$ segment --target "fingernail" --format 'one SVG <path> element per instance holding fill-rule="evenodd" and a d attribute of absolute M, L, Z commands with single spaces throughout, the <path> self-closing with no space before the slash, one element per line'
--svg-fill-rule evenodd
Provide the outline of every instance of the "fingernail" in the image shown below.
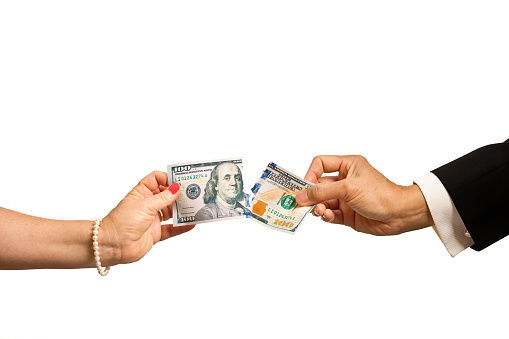
<path fill-rule="evenodd" d="M 179 184 L 176 182 L 175 182 L 169 187 L 169 191 L 173 194 L 176 194 L 180 188 Z"/>
<path fill-rule="evenodd" d="M 295 197 L 298 204 L 303 204 L 309 201 L 307 194 L 307 192 L 302 192 L 298 194 Z"/>

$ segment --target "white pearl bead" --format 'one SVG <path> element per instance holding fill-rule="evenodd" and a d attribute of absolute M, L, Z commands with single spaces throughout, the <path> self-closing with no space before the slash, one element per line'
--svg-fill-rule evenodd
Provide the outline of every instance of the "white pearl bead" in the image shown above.
<path fill-rule="evenodd" d="M 99 229 L 101 220 L 100 219 L 96 219 L 93 228 L 93 234 L 92 238 L 93 242 L 94 258 L 98 272 L 101 276 L 106 276 L 109 271 L 109 267 L 104 268 L 101 264 L 100 257 L 98 238 Z"/>

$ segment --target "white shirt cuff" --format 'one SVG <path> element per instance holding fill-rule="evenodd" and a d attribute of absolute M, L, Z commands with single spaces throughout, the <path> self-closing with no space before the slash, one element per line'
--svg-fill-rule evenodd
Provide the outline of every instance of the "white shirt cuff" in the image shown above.
<path fill-rule="evenodd" d="M 447 191 L 439 179 L 432 173 L 430 173 L 414 181 L 418 185 L 424 196 L 434 222 L 433 228 L 448 251 L 451 256 L 455 256 L 465 249 L 473 245 L 474 241 L 470 237 L 466 235 L 467 230 L 458 212 Z"/>

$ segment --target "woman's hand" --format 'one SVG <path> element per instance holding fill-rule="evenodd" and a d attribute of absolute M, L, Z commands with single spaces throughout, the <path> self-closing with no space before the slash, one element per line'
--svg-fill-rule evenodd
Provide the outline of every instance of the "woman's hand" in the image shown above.
<path fill-rule="evenodd" d="M 163 212 L 163 220 L 167 220 L 173 216 L 172 203 L 176 200 L 180 188 L 178 183 L 173 183 L 169 188 L 167 174 L 159 171 L 154 171 L 139 182 L 127 195 L 102 221 L 101 228 L 105 229 L 109 238 L 108 242 L 116 249 L 114 263 L 128 263 L 137 261 L 147 254 L 154 244 L 165 239 L 184 233 L 192 229 L 195 225 L 175 227 L 171 224 L 162 224 L 161 217 L 159 211 Z M 101 247 L 101 234 L 99 234 L 99 243 Z"/>
<path fill-rule="evenodd" d="M 390 181 L 372 166 L 361 156 L 317 156 L 313 160 L 304 179 L 318 184 L 295 196 L 299 205 L 310 206 L 316 204 L 312 212 L 316 216 L 321 216 L 324 221 L 341 224 L 352 227 L 355 231 L 376 235 L 394 235 L 434 225 L 425 200 L 418 186 L 414 184 L 410 186 L 400 186 Z M 339 172 L 337 176 L 322 177 L 323 173 Z"/>

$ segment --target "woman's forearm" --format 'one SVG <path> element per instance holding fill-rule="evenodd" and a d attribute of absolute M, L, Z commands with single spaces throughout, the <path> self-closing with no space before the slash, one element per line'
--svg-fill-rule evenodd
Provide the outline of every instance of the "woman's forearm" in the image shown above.
<path fill-rule="evenodd" d="M 79 220 L 73 221 L 52 220 L 30 216 L 6 209 L 0 208 L 0 269 L 25 269 L 48 268 L 73 268 L 96 267 L 92 247 L 92 233 L 94 221 Z M 98 233 L 101 261 L 103 266 L 110 266 L 119 262 L 120 251 L 114 245 L 117 241 L 115 231 L 102 226 Z"/>
<path fill-rule="evenodd" d="M 98 253 L 94 252 L 93 235 L 95 221 L 87 220 L 77 220 L 73 221 L 53 220 L 30 216 L 6 209 L 0 207 L 0 269 L 82 268 L 97 267 L 96 259 L 103 268 L 117 264 L 134 262 L 140 259 L 158 242 L 191 230 L 195 225 L 190 225 L 174 228 L 172 224 L 162 224 L 173 217 L 171 205 L 178 198 L 180 187 L 178 183 L 168 184 L 168 176 L 165 172 L 154 171 L 142 179 L 109 213 L 100 224 L 97 241 L 99 245 Z M 98 266 L 100 274 L 105 272 Z"/>

